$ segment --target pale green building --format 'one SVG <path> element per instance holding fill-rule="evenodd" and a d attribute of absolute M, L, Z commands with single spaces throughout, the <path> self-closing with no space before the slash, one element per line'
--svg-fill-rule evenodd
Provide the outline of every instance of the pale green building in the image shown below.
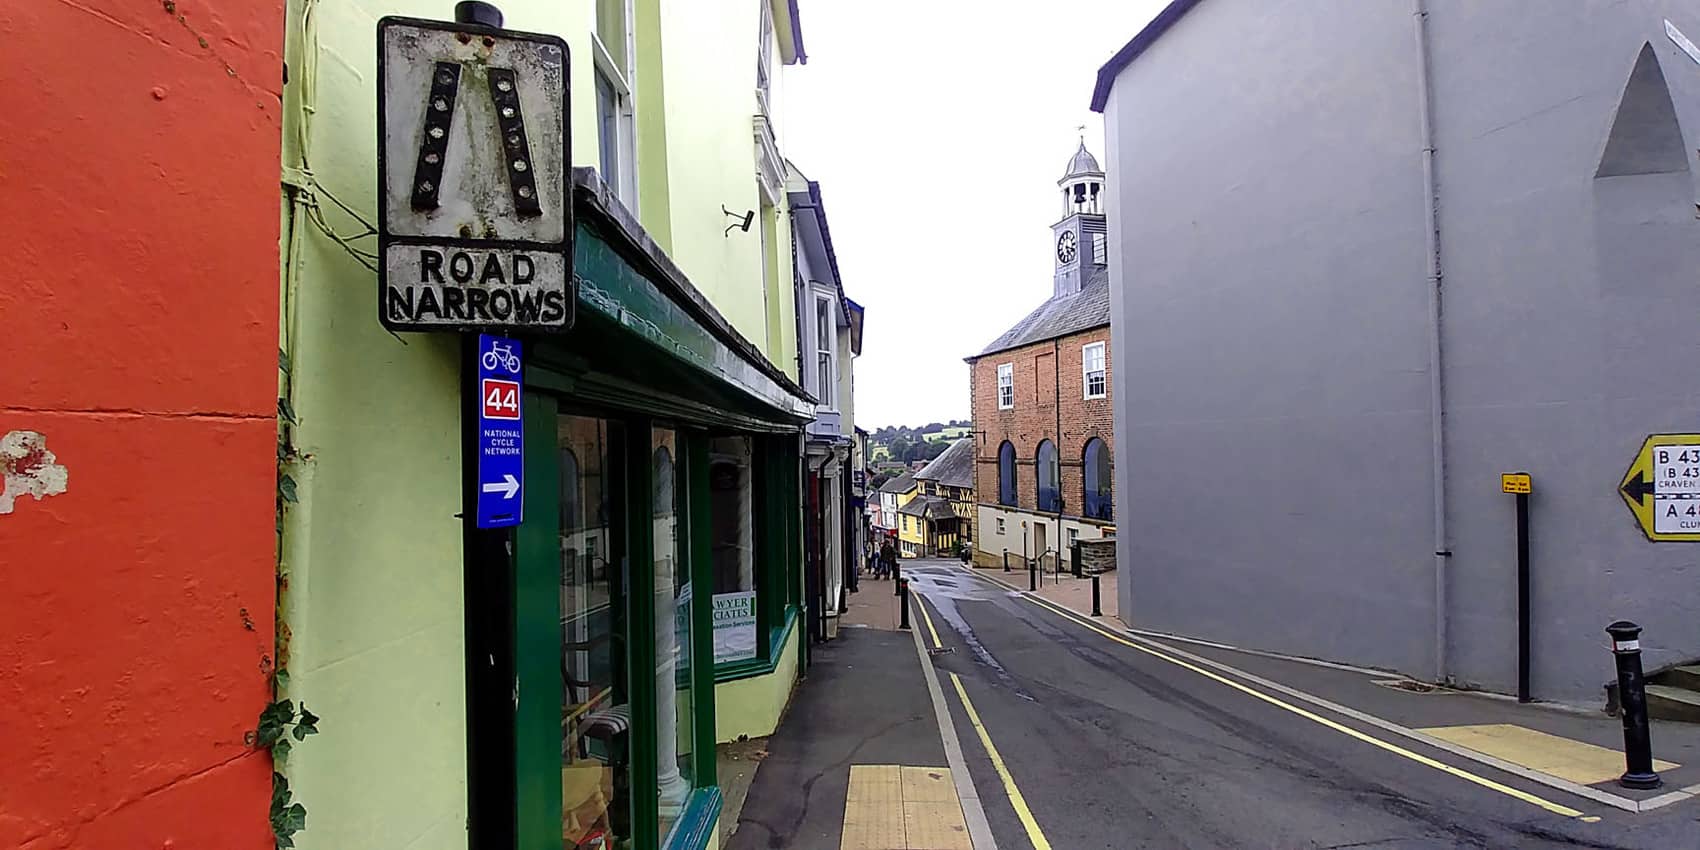
<path fill-rule="evenodd" d="M 778 127 L 785 73 L 805 60 L 796 0 L 502 0 L 508 28 L 557 35 L 568 44 L 573 169 L 568 194 L 576 214 L 577 325 L 567 334 L 525 339 L 525 522 L 505 538 L 467 530 L 472 350 L 457 333 L 389 334 L 377 322 L 371 229 L 376 217 L 376 25 L 386 15 L 452 19 L 448 0 L 288 0 L 283 170 L 282 397 L 289 411 L 279 469 L 295 487 L 280 527 L 282 695 L 312 707 L 320 728 L 278 768 L 309 815 L 295 843 L 306 850 L 460 850 L 464 848 L 713 847 L 720 807 L 713 743 L 772 733 L 808 654 L 802 634 L 801 433 L 817 407 L 799 384 L 790 220 Z"/>

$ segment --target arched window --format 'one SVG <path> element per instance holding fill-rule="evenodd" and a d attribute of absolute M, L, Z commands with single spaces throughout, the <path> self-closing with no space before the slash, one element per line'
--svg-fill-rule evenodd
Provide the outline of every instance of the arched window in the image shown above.
<path fill-rule="evenodd" d="M 1062 508 L 1058 459 L 1055 446 L 1050 440 L 1045 440 L 1040 443 L 1035 456 L 1035 472 L 1038 510 L 1049 512 L 1060 512 Z"/>
<path fill-rule="evenodd" d="M 1093 438 L 1086 442 L 1083 459 L 1084 474 L 1083 479 L 1083 515 L 1089 519 L 1113 520 L 1112 471 L 1110 451 L 1101 439 Z"/>
<path fill-rule="evenodd" d="M 998 461 L 999 480 L 998 499 L 1000 504 L 1014 507 L 1017 503 L 1015 452 L 1013 445 L 1009 441 L 1004 441 L 999 448 Z"/>

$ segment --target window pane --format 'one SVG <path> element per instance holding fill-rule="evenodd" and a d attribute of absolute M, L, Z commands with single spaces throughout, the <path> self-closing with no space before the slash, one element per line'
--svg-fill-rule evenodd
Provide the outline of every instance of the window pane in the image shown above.
<path fill-rule="evenodd" d="M 595 73 L 595 84 L 598 125 L 599 166 L 602 180 L 611 187 L 619 188 L 618 110 L 618 95 L 609 80 L 602 73 Z"/>
<path fill-rule="evenodd" d="M 596 0 L 596 33 L 604 48 L 623 76 L 629 76 L 630 70 L 627 66 L 627 33 L 626 0 Z"/>
<path fill-rule="evenodd" d="M 749 439 L 744 437 L 723 437 L 712 439 L 710 447 L 710 479 L 711 523 L 714 578 L 713 594 L 715 663 L 757 658 L 757 634 L 754 571 L 754 518 L 752 488 L 751 449 Z"/>
<path fill-rule="evenodd" d="M 688 542 L 680 532 L 679 518 L 684 514 L 683 496 L 688 492 L 679 458 L 676 433 L 666 429 L 654 429 L 652 454 L 654 555 L 657 722 L 656 735 L 660 829 L 664 836 L 683 810 L 692 786 L 693 710 L 691 683 L 692 589 L 688 564 Z"/>
<path fill-rule="evenodd" d="M 820 351 L 827 351 L 834 347 L 831 330 L 833 326 L 830 301 L 826 299 L 817 299 L 816 303 L 817 345 Z"/>
<path fill-rule="evenodd" d="M 561 578 L 560 603 L 563 653 L 562 746 L 563 836 L 573 846 L 592 844 L 600 836 L 610 846 L 630 839 L 629 776 L 629 704 L 624 662 L 626 618 L 618 565 L 612 562 L 609 477 L 618 473 L 609 444 L 618 433 L 618 423 L 588 417 L 564 416 L 558 420 L 558 438 L 561 449 Z"/>
<path fill-rule="evenodd" d="M 833 402 L 833 388 L 832 365 L 830 355 L 823 353 L 818 355 L 818 365 L 817 384 L 818 396 L 821 404 L 831 406 Z"/>

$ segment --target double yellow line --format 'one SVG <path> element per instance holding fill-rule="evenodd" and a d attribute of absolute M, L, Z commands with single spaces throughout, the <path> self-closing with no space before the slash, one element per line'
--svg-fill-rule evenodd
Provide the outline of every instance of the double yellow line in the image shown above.
<path fill-rule="evenodd" d="M 1600 819 L 1572 808 L 1453 766 L 1367 734 L 1201 667 L 1117 634 L 1071 610 L 994 578 L 977 576 L 1020 592 L 1022 597 L 1044 609 L 1063 617 L 1112 641 L 1193 672 L 1313 722 L 1412 761 L 1522 801 L 1559 815 L 1592 823 Z"/>
<path fill-rule="evenodd" d="M 1035 850 L 1053 850 L 1050 845 L 1001 755 L 994 744 L 981 718 L 970 699 L 958 674 L 951 671 L 949 675 L 970 722 L 987 752 L 990 761 L 1004 788 L 1018 819 L 1022 824 Z M 920 610 L 934 649 L 942 649 L 942 642 L 927 607 L 915 594 L 916 607 Z"/>

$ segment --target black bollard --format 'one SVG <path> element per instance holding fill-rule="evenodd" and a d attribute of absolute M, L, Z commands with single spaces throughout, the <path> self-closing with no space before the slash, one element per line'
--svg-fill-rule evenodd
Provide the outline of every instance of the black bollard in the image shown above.
<path fill-rule="evenodd" d="M 896 586 L 903 581 L 900 577 L 901 567 L 900 557 L 892 563 L 892 578 L 894 582 L 894 595 L 902 595 L 903 591 L 902 587 Z"/>
<path fill-rule="evenodd" d="M 1029 560 L 1028 564 L 1030 577 L 1030 591 L 1036 591 L 1038 584 L 1038 566 L 1036 560 Z"/>
<path fill-rule="evenodd" d="M 1003 571 L 1007 573 L 1011 571 L 1009 565 L 1008 552 L 1007 548 L 1003 550 Z"/>
<path fill-rule="evenodd" d="M 903 630 L 910 630 L 910 622 L 908 588 L 908 579 L 898 579 L 896 583 L 900 609 L 900 619 L 899 628 Z"/>
<path fill-rule="evenodd" d="M 1092 616 L 1097 617 L 1102 616 L 1101 606 L 1100 585 L 1099 575 L 1095 573 L 1091 576 L 1092 594 Z"/>
<path fill-rule="evenodd" d="M 1640 627 L 1629 621 L 1616 621 L 1605 629 L 1611 637 L 1618 678 L 1619 703 L 1625 742 L 1626 771 L 1618 781 L 1623 787 L 1635 789 L 1652 789 L 1661 786 L 1662 780 L 1653 769 L 1648 715 L 1639 641 Z"/>
<path fill-rule="evenodd" d="M 1080 545 L 1078 543 L 1071 545 L 1071 558 L 1072 574 L 1074 578 L 1079 578 L 1083 577 L 1083 572 Z"/>

